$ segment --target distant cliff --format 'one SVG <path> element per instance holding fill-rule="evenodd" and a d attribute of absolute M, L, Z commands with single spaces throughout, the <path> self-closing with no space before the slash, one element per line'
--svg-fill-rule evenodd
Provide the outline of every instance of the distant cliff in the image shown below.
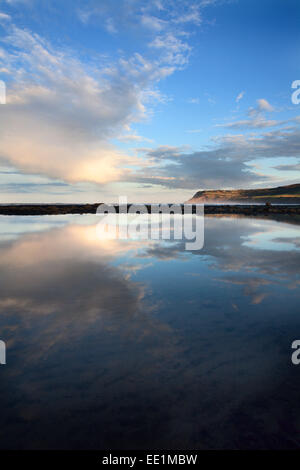
<path fill-rule="evenodd" d="M 300 204 L 300 184 L 294 184 L 292 185 L 284 186 L 273 188 L 251 189 L 245 190 L 241 189 L 235 190 L 208 190 L 198 191 L 187 203 L 205 203 L 209 204 L 220 203 L 264 203 L 268 202 L 271 203 L 291 204 L 295 203 Z"/>

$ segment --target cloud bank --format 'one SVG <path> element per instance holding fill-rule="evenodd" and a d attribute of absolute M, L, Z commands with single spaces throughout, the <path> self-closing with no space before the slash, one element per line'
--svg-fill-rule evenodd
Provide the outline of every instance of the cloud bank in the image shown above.
<path fill-rule="evenodd" d="M 180 36 L 182 30 L 174 26 L 180 20 L 168 9 L 169 22 L 150 15 L 150 6 L 138 7 L 133 3 L 132 13 L 139 14 L 140 27 L 154 31 L 148 39 L 149 59 L 137 52 L 126 58 L 123 54 L 116 58 L 103 57 L 95 64 L 80 60 L 73 51 L 55 47 L 39 35 L 18 27 L 10 21 L 8 15 L 2 13 L 2 26 L 5 33 L 0 50 L 0 65 L 6 73 L 8 88 L 7 105 L 0 110 L 0 159 L 26 172 L 42 174 L 70 182 L 84 181 L 100 183 L 114 182 L 126 178 L 132 166 L 144 164 L 133 155 L 128 155 L 110 142 L 119 135 L 123 141 L 141 138 L 129 128 L 132 124 L 147 117 L 148 106 L 161 99 L 156 83 L 187 64 L 191 48 Z M 186 17 L 181 17 L 180 23 L 197 22 L 197 9 L 192 6 L 186 10 Z M 115 19 L 107 17 L 110 32 L 114 33 L 118 30 L 113 26 Z M 90 16 L 86 12 L 85 21 L 89 21 Z M 103 2 L 102 9 L 107 6 L 107 2 Z M 155 50 L 155 58 L 150 57 Z"/>

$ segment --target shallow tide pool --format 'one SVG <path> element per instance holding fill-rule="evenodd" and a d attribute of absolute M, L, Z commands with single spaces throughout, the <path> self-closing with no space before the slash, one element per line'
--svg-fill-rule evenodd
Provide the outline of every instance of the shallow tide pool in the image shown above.
<path fill-rule="evenodd" d="M 101 239 L 96 229 L 97 219 L 92 216 L 0 217 L 0 339 L 6 342 L 6 365 L 0 365 L 1 394 L 0 431 L 0 448 L 5 449 L 207 449 L 296 448 L 300 446 L 300 407 L 299 403 L 300 367 L 291 362 L 291 343 L 300 337 L 300 227 L 295 219 L 276 220 L 232 217 L 206 217 L 204 247 L 198 251 L 187 251 L 182 241 L 120 240 Z"/>

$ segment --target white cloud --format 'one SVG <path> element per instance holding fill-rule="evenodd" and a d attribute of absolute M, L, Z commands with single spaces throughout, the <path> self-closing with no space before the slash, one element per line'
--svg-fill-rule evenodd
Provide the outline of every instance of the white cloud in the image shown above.
<path fill-rule="evenodd" d="M 0 21 L 5 20 L 3 21 L 7 21 L 11 20 L 11 16 L 5 13 L 1 12 L 0 13 Z"/>
<path fill-rule="evenodd" d="M 232 122 L 221 124 L 216 125 L 216 127 L 220 127 L 236 129 L 242 128 L 255 129 L 260 129 L 282 125 L 283 125 L 290 121 L 282 121 L 266 119 L 265 112 L 274 112 L 275 108 L 265 99 L 259 99 L 255 101 L 257 102 L 256 107 L 250 107 L 248 110 L 248 115 L 250 118 Z M 241 95 L 245 92 L 241 92 L 238 96 L 236 100 L 237 102 L 241 99 Z M 291 121 L 295 123 L 295 119 Z"/>
<path fill-rule="evenodd" d="M 55 50 L 41 38 L 12 26 L 5 40 L 14 48 L 13 53 L 6 52 L 1 60 L 7 64 L 11 74 L 16 80 L 9 88 L 5 110 L 0 116 L 0 157 L 26 172 L 40 173 L 70 181 L 91 181 L 103 183 L 118 180 L 129 171 L 124 167 L 137 163 L 135 158 L 125 154 L 109 143 L 111 138 L 116 136 L 132 122 L 143 117 L 146 111 L 142 99 L 151 78 L 155 73 L 155 67 L 150 68 L 141 60 L 136 59 L 134 67 L 130 67 L 130 63 L 122 63 L 104 71 L 89 69 L 73 57 L 64 52 Z"/>
<path fill-rule="evenodd" d="M 240 92 L 236 98 L 236 100 L 235 100 L 237 103 L 244 97 L 245 91 L 241 91 L 243 92 Z"/>
<path fill-rule="evenodd" d="M 228 123 L 220 125 L 215 126 L 217 127 L 221 127 L 235 129 L 245 128 L 252 129 L 261 129 L 280 125 L 283 122 L 274 120 L 268 120 L 260 116 L 261 117 L 256 117 L 252 119 L 247 119 Z"/>
<path fill-rule="evenodd" d="M 191 48 L 187 42 L 177 35 L 177 31 L 169 30 L 158 35 L 149 43 L 151 54 L 156 49 L 155 58 L 150 59 L 137 53 L 127 58 L 122 53 L 121 58 L 113 61 L 103 58 L 103 64 L 96 68 L 83 63 L 70 51 L 54 49 L 49 43 L 39 36 L 8 23 L 3 43 L 10 46 L 0 56 L 0 68 L 2 63 L 13 79 L 9 87 L 5 112 L 0 117 L 0 158 L 25 172 L 38 173 L 68 181 L 87 181 L 105 183 L 121 180 L 129 174 L 133 165 L 138 165 L 137 157 L 126 154 L 110 143 L 111 139 L 119 138 L 124 141 L 139 141 L 141 137 L 127 131 L 132 123 L 145 118 L 150 104 L 156 101 L 164 102 L 165 98 L 153 84 L 187 64 Z M 113 34 L 117 32 L 117 25 L 113 16 L 106 16 L 105 27 Z M 80 11 L 82 22 L 89 22 L 91 12 Z M 163 27 L 164 21 L 157 19 L 155 29 Z M 144 19 L 153 21 L 154 16 L 144 14 Z"/>
<path fill-rule="evenodd" d="M 193 23 L 197 25 L 201 25 L 202 19 L 200 11 L 200 5 L 196 4 L 192 4 L 187 10 L 184 14 L 180 15 L 179 14 L 177 18 L 175 18 L 174 22 L 178 24 L 183 23 Z"/>
<path fill-rule="evenodd" d="M 201 0 L 200 4 L 201 4 L 202 7 L 211 6 L 209 5 L 214 5 L 218 2 L 220 2 L 220 0 Z"/>
<path fill-rule="evenodd" d="M 14 5 L 12 4 L 23 3 L 29 3 L 33 0 L 3 0 L 7 3 L 10 4 Z"/>
<path fill-rule="evenodd" d="M 118 31 L 116 27 L 112 18 L 107 18 L 106 23 L 106 29 L 108 32 L 112 34 L 116 34 Z"/>
<path fill-rule="evenodd" d="M 119 136 L 118 135 L 117 139 L 122 142 L 153 142 L 153 140 L 136 134 L 124 134 Z"/>
<path fill-rule="evenodd" d="M 274 111 L 274 107 L 265 99 L 258 99 L 257 101 L 258 109 L 261 111 L 273 112 Z"/>
<path fill-rule="evenodd" d="M 79 9 L 77 12 L 78 17 L 82 23 L 86 25 L 89 21 L 91 16 L 92 16 L 92 11 L 90 10 L 85 10 Z"/>
<path fill-rule="evenodd" d="M 99 4 L 87 1 L 85 7 L 78 10 L 79 19 L 85 24 L 90 21 L 107 30 L 112 33 L 125 31 L 128 36 L 133 32 L 139 31 L 141 35 L 141 42 L 160 51 L 160 56 L 157 60 L 168 62 L 170 67 L 179 68 L 187 63 L 192 49 L 188 42 L 181 38 L 187 38 L 191 32 L 191 27 L 198 27 L 202 21 L 199 2 L 196 0 L 181 0 L 175 4 L 167 0 L 142 0 L 138 1 L 126 0 L 118 0 L 117 7 L 109 0 L 102 0 Z M 189 25 L 189 30 L 184 29 Z"/>
<path fill-rule="evenodd" d="M 200 101 L 199 98 L 190 98 L 186 101 L 190 104 L 199 104 Z"/>
<path fill-rule="evenodd" d="M 207 100 L 210 103 L 208 104 L 215 105 L 216 103 L 216 99 L 208 93 L 203 94 L 206 96 Z"/>
<path fill-rule="evenodd" d="M 176 67 L 180 67 L 187 64 L 191 50 L 192 50 L 191 46 L 186 42 L 183 41 L 172 32 L 170 32 L 163 35 L 158 36 L 150 43 L 150 47 L 164 51 L 161 59 L 162 61 Z"/>
<path fill-rule="evenodd" d="M 145 25 L 145 27 L 155 31 L 160 31 L 166 27 L 167 23 L 167 22 L 161 19 L 151 15 L 142 15 L 141 18 L 141 22 L 144 27 Z"/>
<path fill-rule="evenodd" d="M 275 109 L 266 99 L 262 98 L 256 100 L 257 105 L 253 108 L 254 107 L 250 108 L 248 112 L 249 116 L 254 116 L 258 115 L 263 112 L 273 112 L 276 110 Z"/>
<path fill-rule="evenodd" d="M 39 173 L 69 181 L 89 181 L 103 183 L 118 181 L 162 185 L 169 188 L 197 188 L 203 182 L 208 185 L 238 185 L 242 182 L 250 183 L 259 176 L 248 167 L 249 160 L 279 148 L 279 140 L 286 143 L 282 151 L 295 153 L 299 138 L 293 134 L 278 139 L 273 133 L 271 138 L 266 134 L 262 140 L 240 136 L 227 136 L 220 141 L 211 150 L 192 152 L 186 148 L 164 146 L 157 149 L 141 149 L 142 159 L 124 153 L 111 143 L 112 138 L 127 142 L 139 142 L 145 139 L 130 129 L 133 123 L 146 117 L 149 107 L 154 100 L 163 101 L 156 84 L 161 79 L 186 66 L 192 51 L 185 25 L 189 23 L 196 26 L 202 21 L 197 3 L 183 0 L 180 4 L 182 9 L 170 7 L 170 2 L 161 1 L 131 3 L 131 11 L 122 10 L 113 13 L 110 2 L 101 2 L 101 8 L 96 12 L 101 18 L 101 26 L 113 35 L 122 30 L 122 17 L 126 18 L 126 26 L 140 28 L 148 48 L 144 55 L 136 53 L 127 58 L 123 51 L 120 59 L 110 60 L 105 58 L 97 68 L 83 63 L 71 52 L 55 49 L 38 35 L 7 25 L 7 35 L 4 41 L 10 46 L 0 59 L 15 81 L 10 84 L 5 112 L 0 115 L 0 157 L 25 172 Z M 256 107 L 249 110 L 250 118 L 226 126 L 263 128 L 277 122 L 264 119 L 262 113 L 275 110 L 266 99 L 259 99 Z M 87 9 L 78 13 L 82 22 L 87 24 L 95 15 L 95 10 Z M 206 93 L 207 100 L 214 105 L 215 99 Z M 243 90 L 235 99 L 238 103 L 244 95 Z M 195 104 L 199 102 L 198 98 L 191 98 L 190 102 Z M 186 132 L 197 133 L 202 129 L 191 129 Z M 202 6 L 214 3 L 205 1 Z"/>

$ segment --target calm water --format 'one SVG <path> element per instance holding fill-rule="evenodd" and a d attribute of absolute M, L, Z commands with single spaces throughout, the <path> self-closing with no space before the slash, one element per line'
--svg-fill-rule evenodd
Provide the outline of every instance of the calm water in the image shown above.
<path fill-rule="evenodd" d="M 201 251 L 187 252 L 182 242 L 100 240 L 95 230 L 95 218 L 91 216 L 9 217 L 0 218 L 0 339 L 7 342 L 7 364 L 0 366 L 1 390 L 0 447 L 23 449 L 117 449 L 134 449 L 296 448 L 300 446 L 300 367 L 291 363 L 291 342 L 300 338 L 300 226 L 292 220 L 283 222 L 245 218 L 205 217 L 205 245 Z"/>

